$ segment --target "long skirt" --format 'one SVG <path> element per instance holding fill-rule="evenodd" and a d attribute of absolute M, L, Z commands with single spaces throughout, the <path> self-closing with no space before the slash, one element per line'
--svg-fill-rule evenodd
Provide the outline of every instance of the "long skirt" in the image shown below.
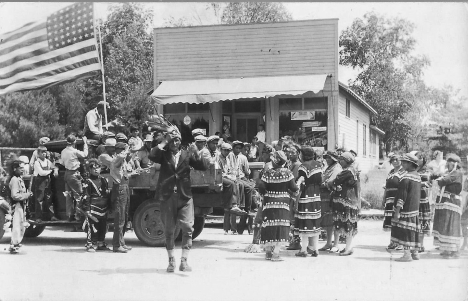
<path fill-rule="evenodd" d="M 383 230 L 387 232 L 390 232 L 392 227 L 391 222 L 392 219 L 394 214 L 394 196 L 396 192 L 397 188 L 387 188 L 386 191 L 387 196 L 386 196 L 385 200 L 384 217 L 383 226 Z"/>
<path fill-rule="evenodd" d="M 321 191 L 320 195 L 321 203 L 321 211 L 320 226 L 323 228 L 332 227 L 333 225 L 333 213 L 330 204 L 330 193 Z"/>
<path fill-rule="evenodd" d="M 320 235 L 321 231 L 320 223 L 321 211 L 321 202 L 320 195 L 307 196 L 303 198 L 299 198 L 298 203 L 298 209 L 295 215 L 294 230 L 294 234 L 299 235 L 306 235 L 311 237 Z"/>
<path fill-rule="evenodd" d="M 400 217 L 397 223 L 392 221 L 391 236 L 391 242 L 396 244 L 401 245 L 406 249 L 417 249 L 421 247 L 420 236 L 421 228 L 419 218 L 419 212 L 410 212 L 408 213 L 404 212 L 400 212 Z"/>
<path fill-rule="evenodd" d="M 442 196 L 437 196 L 435 208 L 433 232 L 434 240 L 434 245 L 439 246 L 441 251 L 458 251 L 460 246 L 461 232 L 461 196 L 446 192 L 445 192 Z"/>
<path fill-rule="evenodd" d="M 431 225 L 432 215 L 429 200 L 428 196 L 427 198 L 427 193 L 425 194 L 424 195 L 422 191 L 421 196 L 419 208 L 419 219 L 422 233 L 428 237 L 431 233 Z"/>
<path fill-rule="evenodd" d="M 16 245 L 21 243 L 23 239 L 27 222 L 25 216 L 24 208 L 20 202 L 14 202 L 16 203 L 12 206 L 14 211 L 13 216 L 12 228 L 11 239 L 11 245 Z"/>
<path fill-rule="evenodd" d="M 289 240 L 290 224 L 290 198 L 282 197 L 284 198 L 275 198 L 264 196 L 264 203 L 262 213 L 261 238 L 261 244 L 266 244 L 279 242 L 282 243 L 287 244 Z"/>
<path fill-rule="evenodd" d="M 350 200 L 345 198 L 338 197 L 332 199 L 333 221 L 333 226 L 335 231 L 338 232 L 338 235 L 342 235 L 346 237 L 351 236 L 355 236 L 358 231 L 357 227 L 357 223 L 359 219 L 359 209 L 357 205 L 352 204 Z"/>

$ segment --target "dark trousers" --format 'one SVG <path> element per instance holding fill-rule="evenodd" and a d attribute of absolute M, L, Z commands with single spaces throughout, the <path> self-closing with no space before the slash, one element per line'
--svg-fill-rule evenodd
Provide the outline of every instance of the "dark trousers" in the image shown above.
<path fill-rule="evenodd" d="M 127 181 L 123 181 L 119 184 L 114 183 L 112 189 L 112 193 L 114 213 L 114 224 L 113 243 L 113 247 L 116 249 L 120 247 L 125 245 L 124 237 L 124 233 L 128 220 L 128 214 L 130 201 L 130 197 L 128 183 L 128 179 Z"/>
<path fill-rule="evenodd" d="M 78 216 L 75 211 L 75 202 L 79 202 L 83 191 L 81 181 L 81 176 L 78 170 L 74 171 L 66 170 L 64 175 L 65 185 L 65 189 L 67 193 L 66 200 L 66 212 L 68 217 L 72 217 L 74 214 L 77 218 Z"/>
<path fill-rule="evenodd" d="M 107 217 L 100 217 L 97 223 L 89 219 L 89 221 L 91 225 L 91 227 L 86 226 L 85 232 L 86 230 L 87 232 L 87 244 L 94 244 L 97 242 L 104 242 L 106 233 L 107 233 L 107 220 L 106 222 Z"/>
<path fill-rule="evenodd" d="M 101 137 L 102 136 L 93 133 L 89 131 L 88 130 L 85 134 L 85 136 L 89 139 L 100 141 Z"/>
<path fill-rule="evenodd" d="M 233 205 L 237 204 L 238 198 L 238 187 L 235 182 L 229 179 L 225 178 L 223 178 L 223 207 L 226 209 L 231 209 Z"/>
<path fill-rule="evenodd" d="M 180 198 L 179 193 L 174 193 L 171 197 L 165 200 L 161 201 L 160 207 L 162 220 L 165 229 L 166 243 L 166 250 L 174 250 L 175 229 L 177 224 L 178 224 L 182 232 L 182 249 L 190 250 L 192 245 L 192 237 L 194 221 L 194 210 L 193 199 L 185 200 Z"/>
<path fill-rule="evenodd" d="M 225 209 L 224 212 L 223 230 L 226 231 L 233 230 L 231 231 L 237 232 L 237 224 L 236 215 L 234 214 L 230 214 L 229 209 Z"/>
<path fill-rule="evenodd" d="M 47 212 L 46 218 L 50 219 L 54 214 L 54 210 L 51 201 L 50 179 L 49 176 L 35 176 L 34 179 L 34 184 L 35 190 L 34 188 L 35 202 L 35 219 L 43 219 L 43 212 Z"/>
<path fill-rule="evenodd" d="M 240 203 L 239 205 L 240 207 L 244 207 L 246 211 L 250 210 L 252 206 L 252 197 L 254 190 L 254 188 L 255 184 L 249 181 L 245 178 L 241 179 L 238 179 L 237 182 L 239 190 L 240 199 Z"/>

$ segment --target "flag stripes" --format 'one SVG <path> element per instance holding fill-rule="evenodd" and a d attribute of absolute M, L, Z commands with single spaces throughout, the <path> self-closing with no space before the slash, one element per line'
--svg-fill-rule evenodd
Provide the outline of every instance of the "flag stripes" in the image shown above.
<path fill-rule="evenodd" d="M 28 23 L 19 29 L 0 35 L 0 91 L 0 95 L 17 91 L 28 90 L 42 88 L 84 77 L 96 75 L 97 71 L 101 70 L 94 32 L 93 4 L 89 3 L 76 3 L 50 15 L 46 21 Z"/>

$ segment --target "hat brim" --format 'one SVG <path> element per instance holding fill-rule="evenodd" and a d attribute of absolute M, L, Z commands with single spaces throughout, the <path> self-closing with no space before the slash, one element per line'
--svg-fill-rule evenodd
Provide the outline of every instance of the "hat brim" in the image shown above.
<path fill-rule="evenodd" d="M 408 162 L 413 164 L 417 167 L 419 167 L 419 164 L 418 163 L 405 158 L 401 158 L 398 160 Z"/>

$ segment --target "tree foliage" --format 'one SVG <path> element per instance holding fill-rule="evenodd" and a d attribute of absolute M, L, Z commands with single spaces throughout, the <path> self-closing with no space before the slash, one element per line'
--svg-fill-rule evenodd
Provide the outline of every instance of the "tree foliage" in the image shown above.
<path fill-rule="evenodd" d="M 287 10 L 282 3 L 274 2 L 231 2 L 226 5 L 222 11 L 221 20 L 222 24 L 246 24 L 251 23 L 274 22 L 279 22 L 292 20 L 292 16 Z M 214 10 L 215 6 L 213 6 Z"/>
<path fill-rule="evenodd" d="M 46 136 L 55 139 L 63 137 L 65 129 L 59 123 L 59 115 L 54 97 L 48 91 L 29 91 L 31 92 L 14 93 L 5 95 L 0 98 L 0 145 L 5 146 L 28 147 L 36 147 L 40 138 Z"/>
<path fill-rule="evenodd" d="M 421 96 L 427 88 L 422 79 L 423 70 L 429 65 L 429 60 L 423 56 L 416 56 L 412 54 L 416 40 L 411 36 L 415 25 L 403 19 L 387 19 L 372 12 L 364 15 L 363 19 L 356 19 L 349 28 L 345 29 L 340 36 L 340 64 L 356 68 L 360 71 L 356 79 L 350 83 L 351 88 L 365 99 L 369 104 L 375 108 L 379 115 L 372 117 L 374 124 L 386 131 L 383 141 L 388 152 L 394 145 L 406 146 L 411 136 L 412 120 L 407 118 L 415 114 L 415 109 L 422 109 L 418 105 L 425 101 Z"/>

